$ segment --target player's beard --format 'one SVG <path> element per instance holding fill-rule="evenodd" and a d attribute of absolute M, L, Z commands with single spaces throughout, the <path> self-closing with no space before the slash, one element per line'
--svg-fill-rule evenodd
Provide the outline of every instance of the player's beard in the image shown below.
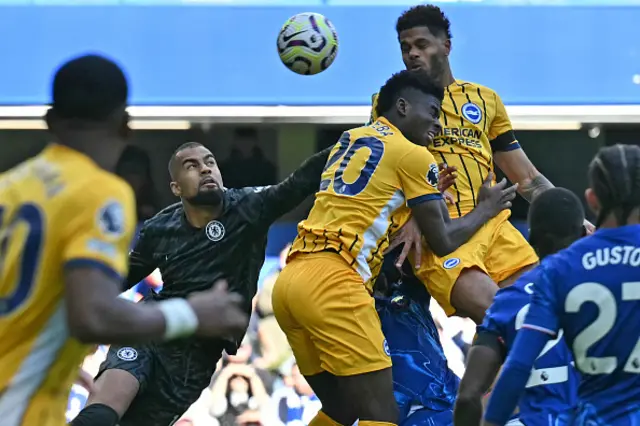
<path fill-rule="evenodd" d="M 193 205 L 214 207 L 221 204 L 223 199 L 223 190 L 218 188 L 211 190 L 199 190 L 197 194 L 186 201 Z"/>
<path fill-rule="evenodd" d="M 434 80 L 444 85 L 443 78 L 444 80 L 444 75 L 446 68 L 446 55 L 438 55 L 440 54 L 432 56 L 430 61 L 428 75 Z"/>

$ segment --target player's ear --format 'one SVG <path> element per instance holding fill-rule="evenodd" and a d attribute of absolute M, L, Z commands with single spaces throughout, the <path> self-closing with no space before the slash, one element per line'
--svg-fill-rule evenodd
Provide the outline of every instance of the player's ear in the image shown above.
<path fill-rule="evenodd" d="M 132 131 L 129 125 L 130 120 L 130 116 L 128 112 L 124 110 L 119 128 L 119 132 L 120 136 L 124 139 L 129 139 L 132 133 Z"/>
<path fill-rule="evenodd" d="M 444 42 L 444 44 L 446 56 L 450 56 L 448 55 L 450 54 L 452 45 L 451 46 L 451 41 L 450 39 L 446 39 Z"/>
<path fill-rule="evenodd" d="M 401 97 L 397 100 L 396 104 L 397 114 L 398 112 L 399 116 L 404 117 L 407 115 L 410 108 L 410 106 L 407 100 Z"/>
<path fill-rule="evenodd" d="M 177 182 L 172 181 L 171 183 L 170 181 L 170 188 L 173 195 L 177 197 L 181 197 L 182 193 L 181 189 Z"/>
<path fill-rule="evenodd" d="M 594 190 L 588 187 L 585 191 L 585 199 L 589 208 L 594 214 L 598 215 L 601 209 L 600 203 L 598 198 Z"/>

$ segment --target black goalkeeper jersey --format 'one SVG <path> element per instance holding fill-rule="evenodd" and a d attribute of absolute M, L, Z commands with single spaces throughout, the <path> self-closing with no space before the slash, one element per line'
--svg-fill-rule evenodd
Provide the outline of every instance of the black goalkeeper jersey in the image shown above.
<path fill-rule="evenodd" d="M 193 292 L 209 289 L 218 279 L 227 279 L 229 290 L 241 294 L 244 298 L 244 307 L 247 313 L 251 313 L 252 299 L 256 295 L 259 273 L 264 262 L 268 230 L 271 224 L 318 190 L 321 174 L 331 148 L 327 148 L 309 159 L 285 180 L 273 186 L 224 190 L 223 214 L 200 229 L 191 226 L 186 219 L 181 202 L 169 206 L 144 223 L 137 242 L 129 257 L 130 269 L 126 284 L 129 289 L 159 267 L 163 280 L 163 290 L 153 299 L 163 299 L 175 297 L 184 297 Z"/>

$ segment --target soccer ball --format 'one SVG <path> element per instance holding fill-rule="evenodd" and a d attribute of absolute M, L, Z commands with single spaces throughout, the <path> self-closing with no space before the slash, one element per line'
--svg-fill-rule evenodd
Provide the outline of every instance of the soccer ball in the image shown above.
<path fill-rule="evenodd" d="M 283 64 L 296 73 L 304 75 L 315 75 L 325 70 L 334 62 L 338 49 L 338 41 L 337 34 L 331 22 L 321 14 L 308 12 L 297 14 L 286 21 L 279 33 L 277 40 L 278 53 Z"/>

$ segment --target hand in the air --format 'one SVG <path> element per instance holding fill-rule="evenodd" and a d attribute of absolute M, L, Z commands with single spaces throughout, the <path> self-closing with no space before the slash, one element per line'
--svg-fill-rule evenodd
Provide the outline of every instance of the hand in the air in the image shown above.
<path fill-rule="evenodd" d="M 452 194 L 450 192 L 446 191 L 454 184 L 457 177 L 457 167 L 453 166 L 449 166 L 445 163 L 441 163 L 438 167 L 439 167 L 439 175 L 438 190 L 442 193 L 445 200 L 448 204 L 455 204 L 455 200 Z"/>
<path fill-rule="evenodd" d="M 238 293 L 232 293 L 227 291 L 227 283 L 223 280 L 218 280 L 210 290 L 201 292 L 193 293 L 188 297 L 188 301 L 198 317 L 199 323 L 197 333 L 199 335 L 209 337 L 225 337 L 237 335 L 241 335 L 245 332 L 248 325 L 248 317 L 241 307 L 243 299 Z"/>
<path fill-rule="evenodd" d="M 252 377 L 255 373 L 254 367 L 250 365 L 239 363 L 229 363 L 225 368 L 226 371 L 232 375 L 237 375 L 242 376 L 248 378 Z"/>
<path fill-rule="evenodd" d="M 478 207 L 486 208 L 490 217 L 493 217 L 497 215 L 503 210 L 511 208 L 511 201 L 515 198 L 518 185 L 517 183 L 511 186 L 507 187 L 507 182 L 504 178 L 499 182 L 492 186 L 491 184 L 494 178 L 494 174 L 490 172 L 480 188 L 478 194 Z"/>
<path fill-rule="evenodd" d="M 408 256 L 410 251 L 413 249 L 414 253 L 414 264 L 415 268 L 419 268 L 422 251 L 422 236 L 419 228 L 415 220 L 412 217 L 406 224 L 391 236 L 390 244 L 385 253 L 385 254 L 391 251 L 400 245 L 404 244 L 403 248 L 395 263 L 396 268 L 401 269 L 404 262 Z"/>

